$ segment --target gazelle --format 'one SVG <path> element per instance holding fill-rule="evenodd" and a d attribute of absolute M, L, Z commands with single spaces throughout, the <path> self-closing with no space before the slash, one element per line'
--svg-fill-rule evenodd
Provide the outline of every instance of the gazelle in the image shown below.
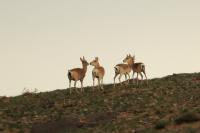
<path fill-rule="evenodd" d="M 132 66 L 133 74 L 132 78 L 133 77 L 134 80 L 134 74 L 137 73 L 137 79 L 136 77 L 137 81 L 137 86 L 138 84 L 138 75 L 139 73 L 143 81 L 143 77 L 142 73 L 145 75 L 146 81 L 148 85 L 148 81 L 145 70 L 145 66 L 144 63 L 141 62 L 135 63 L 135 56 L 131 56 L 130 54 L 128 55 L 127 56 L 123 61 L 125 64 L 125 62 L 130 65 Z"/>
<path fill-rule="evenodd" d="M 121 83 L 122 85 L 121 80 L 121 78 L 124 74 L 125 76 L 126 81 L 127 79 L 127 74 L 129 78 L 128 82 L 129 84 L 130 76 L 129 74 L 132 70 L 132 65 L 130 64 L 118 64 L 114 67 L 115 71 L 114 82 L 114 88 L 115 86 L 115 80 L 118 75 L 120 75 L 119 78 L 120 85 Z"/>
<path fill-rule="evenodd" d="M 94 60 L 90 62 L 90 65 L 94 66 L 94 68 L 92 72 L 93 84 L 93 88 L 94 90 L 95 82 L 95 78 L 97 78 L 98 82 L 99 89 L 100 87 L 103 91 L 103 80 L 105 73 L 105 69 L 101 66 L 100 66 L 98 57 L 94 57 L 96 58 Z"/>
<path fill-rule="evenodd" d="M 78 80 L 79 81 L 80 79 L 81 85 L 81 92 L 82 92 L 84 91 L 83 86 L 83 81 L 85 77 L 87 70 L 87 66 L 90 64 L 85 60 L 84 56 L 83 58 L 80 58 L 80 60 L 82 63 L 82 68 L 75 68 L 68 71 L 69 86 L 70 90 L 70 95 L 71 93 L 71 88 L 72 90 L 71 86 L 71 82 L 73 79 L 74 83 L 74 86 L 76 89 L 77 92 L 76 84 Z"/>

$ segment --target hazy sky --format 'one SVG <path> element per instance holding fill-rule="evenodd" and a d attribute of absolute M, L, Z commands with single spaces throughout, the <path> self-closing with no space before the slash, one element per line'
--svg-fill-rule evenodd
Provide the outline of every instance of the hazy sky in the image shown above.
<path fill-rule="evenodd" d="M 174 73 L 191 72 L 200 72 L 200 63 L 199 59 L 200 55 L 200 0 L 103 0 L 0 0 L 0 95 L 20 95 L 24 87 L 31 89 L 37 88 L 41 91 L 51 91 L 68 87 L 67 70 L 74 67 L 81 67 L 79 57 L 84 55 L 90 62 L 95 56 L 99 56 L 100 63 L 106 68 L 105 83 L 109 83 L 113 82 L 114 70 L 114 64 L 121 63 L 126 54 L 135 54 L 137 61 L 145 62 L 147 74 L 149 78 L 160 77 Z M 91 73 L 92 67 L 90 66 L 87 73 L 84 84 L 87 85 L 92 85 L 92 78 Z"/>

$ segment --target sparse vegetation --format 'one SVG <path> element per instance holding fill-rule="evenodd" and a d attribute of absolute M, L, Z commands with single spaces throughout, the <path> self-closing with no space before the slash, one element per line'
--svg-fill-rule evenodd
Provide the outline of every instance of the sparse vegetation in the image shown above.
<path fill-rule="evenodd" d="M 200 121 L 199 117 L 200 113 L 200 73 L 196 73 L 192 74 L 176 74 L 162 78 L 149 80 L 149 86 L 147 87 L 145 83 L 141 84 L 140 87 L 136 87 L 135 84 L 123 85 L 118 85 L 113 89 L 113 84 L 105 85 L 104 87 L 104 91 L 98 90 L 93 91 L 91 87 L 85 87 L 85 93 L 76 93 L 74 90 L 70 96 L 69 90 L 56 90 L 51 92 L 35 93 L 25 94 L 14 97 L 0 97 L 0 132 L 5 133 L 9 132 L 16 133 L 22 132 L 43 133 L 50 131 L 54 133 L 103 133 L 101 132 L 110 133 L 129 133 L 133 132 L 142 133 L 160 132 L 164 133 L 185 132 L 200 132 Z"/>

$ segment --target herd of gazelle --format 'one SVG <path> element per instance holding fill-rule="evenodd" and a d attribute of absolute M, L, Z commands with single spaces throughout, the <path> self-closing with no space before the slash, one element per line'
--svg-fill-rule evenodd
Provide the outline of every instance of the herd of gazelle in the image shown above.
<path fill-rule="evenodd" d="M 75 86 L 77 93 L 78 91 L 76 85 L 77 81 L 80 81 L 81 83 L 81 92 L 84 92 L 83 83 L 87 70 L 88 65 L 90 65 L 94 67 L 92 71 L 93 84 L 93 88 L 94 90 L 95 83 L 95 79 L 97 79 L 99 88 L 103 90 L 103 80 L 105 73 L 105 68 L 100 65 L 98 57 L 97 57 L 92 61 L 89 64 L 85 58 L 84 56 L 83 58 L 79 58 L 82 63 L 82 68 L 75 68 L 68 71 L 69 86 L 70 90 L 70 95 L 71 93 L 71 82 L 73 79 L 74 83 L 74 88 Z M 141 62 L 135 63 L 135 56 L 131 56 L 130 54 L 128 55 L 127 55 L 122 64 L 117 64 L 114 68 L 115 72 L 114 81 L 114 88 L 115 86 L 115 80 L 118 75 L 119 75 L 119 81 L 122 85 L 121 78 L 124 74 L 126 81 L 128 75 L 128 82 L 129 84 L 131 70 L 133 72 L 132 78 L 134 79 L 134 74 L 137 73 L 137 75 L 136 82 L 138 86 L 138 75 L 140 75 L 142 80 L 143 80 L 143 73 L 146 79 L 146 83 L 148 84 L 147 75 L 146 77 L 145 67 L 144 63 Z M 134 83 L 134 80 L 133 81 Z"/>

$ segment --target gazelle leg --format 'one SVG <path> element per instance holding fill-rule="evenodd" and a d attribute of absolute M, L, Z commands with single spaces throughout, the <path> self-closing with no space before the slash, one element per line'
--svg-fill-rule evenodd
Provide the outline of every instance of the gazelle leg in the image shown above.
<path fill-rule="evenodd" d="M 103 83 L 103 77 L 101 80 L 101 89 L 104 90 Z"/>
<path fill-rule="evenodd" d="M 71 80 L 69 80 L 69 88 L 71 88 Z"/>
<path fill-rule="evenodd" d="M 115 73 L 114 80 L 114 88 L 115 86 L 115 80 L 118 74 L 119 73 Z"/>
<path fill-rule="evenodd" d="M 132 75 L 133 82 L 134 84 L 134 76 L 135 72 L 134 71 Z"/>
<path fill-rule="evenodd" d="M 76 89 L 76 85 L 77 81 L 74 82 L 74 86 Z"/>
<path fill-rule="evenodd" d="M 74 87 L 76 90 L 76 92 L 78 92 L 78 88 L 76 88 L 76 85 L 77 81 L 74 81 Z"/>
<path fill-rule="evenodd" d="M 70 93 L 71 95 L 71 80 L 69 80 L 69 85 Z"/>
<path fill-rule="evenodd" d="M 137 83 L 136 83 L 138 86 L 138 71 L 137 74 L 137 79 L 136 77 Z"/>
<path fill-rule="evenodd" d="M 71 95 L 71 80 L 69 80 L 69 85 L 70 93 Z"/>
<path fill-rule="evenodd" d="M 127 74 L 125 74 L 125 80 L 127 80 Z"/>
<path fill-rule="evenodd" d="M 120 84 L 122 85 L 121 80 L 122 74 L 120 74 L 119 79 Z"/>
<path fill-rule="evenodd" d="M 147 85 L 148 85 L 148 81 L 145 71 L 143 71 L 143 72 L 145 76 Z"/>
<path fill-rule="evenodd" d="M 81 92 L 84 92 L 83 84 L 83 80 L 80 80 L 81 84 Z"/>
<path fill-rule="evenodd" d="M 143 76 L 141 72 L 139 73 L 141 77 L 141 81 L 143 81 Z"/>
<path fill-rule="evenodd" d="M 100 87 L 100 78 L 98 78 L 98 87 L 100 90 L 101 85 Z"/>
<path fill-rule="evenodd" d="M 128 84 L 129 84 L 130 78 L 130 74 L 129 73 L 127 74 L 129 78 L 128 80 Z"/>
<path fill-rule="evenodd" d="M 142 80 L 143 80 L 143 76 L 141 72 L 140 75 Z"/>
<path fill-rule="evenodd" d="M 125 75 L 125 84 L 127 80 L 127 73 L 123 74 Z"/>
<path fill-rule="evenodd" d="M 95 78 L 93 76 L 93 92 L 95 88 Z"/>

